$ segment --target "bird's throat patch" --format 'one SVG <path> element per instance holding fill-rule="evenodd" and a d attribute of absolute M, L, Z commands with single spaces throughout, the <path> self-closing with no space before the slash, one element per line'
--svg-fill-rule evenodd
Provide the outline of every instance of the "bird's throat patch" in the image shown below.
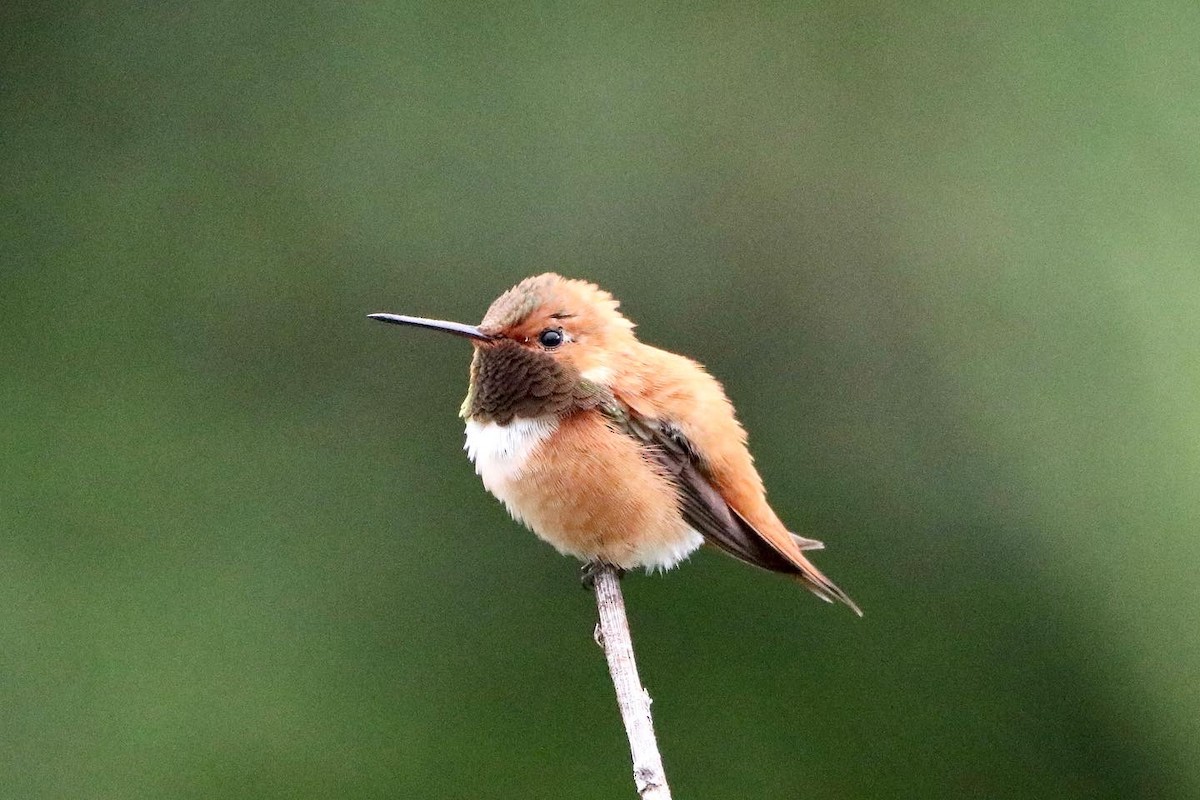
<path fill-rule="evenodd" d="M 573 368 L 563 365 L 550 355 L 513 342 L 502 342 L 476 348 L 471 366 L 471 384 L 460 413 L 465 418 L 506 425 L 516 418 L 532 418 L 563 414 L 576 409 L 596 407 L 604 401 L 604 390 L 584 378 Z"/>

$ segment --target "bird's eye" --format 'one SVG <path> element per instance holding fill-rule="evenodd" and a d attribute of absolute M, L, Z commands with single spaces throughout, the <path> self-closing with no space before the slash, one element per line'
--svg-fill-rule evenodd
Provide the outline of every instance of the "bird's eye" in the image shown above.
<path fill-rule="evenodd" d="M 560 346 L 564 340 L 564 335 L 561 329 L 546 329 L 541 332 L 538 338 L 539 343 L 544 347 L 550 349 Z"/>

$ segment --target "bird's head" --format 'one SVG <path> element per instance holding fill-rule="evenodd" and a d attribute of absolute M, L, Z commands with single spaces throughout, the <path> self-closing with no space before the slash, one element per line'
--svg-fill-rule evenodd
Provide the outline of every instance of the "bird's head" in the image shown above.
<path fill-rule="evenodd" d="M 371 318 L 386 322 L 430 328 L 468 338 L 476 348 L 471 371 L 471 388 L 462 409 L 462 415 L 506 423 L 513 418 L 563 412 L 576 405 L 591 405 L 616 376 L 616 365 L 634 342 L 633 324 L 618 311 L 618 302 L 607 292 L 586 281 L 564 278 L 552 272 L 525 279 L 495 299 L 478 326 L 395 314 L 371 314 Z"/>

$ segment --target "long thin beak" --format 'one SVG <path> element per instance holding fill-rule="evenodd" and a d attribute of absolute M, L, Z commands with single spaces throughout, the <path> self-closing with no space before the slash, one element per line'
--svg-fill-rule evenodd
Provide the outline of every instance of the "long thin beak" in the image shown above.
<path fill-rule="evenodd" d="M 393 324 L 409 325 L 439 330 L 460 336 L 477 340 L 488 341 L 495 338 L 480 331 L 478 327 L 455 322 L 445 321 L 409 316 L 386 313 L 373 313 L 366 316 L 372 319 Z"/>

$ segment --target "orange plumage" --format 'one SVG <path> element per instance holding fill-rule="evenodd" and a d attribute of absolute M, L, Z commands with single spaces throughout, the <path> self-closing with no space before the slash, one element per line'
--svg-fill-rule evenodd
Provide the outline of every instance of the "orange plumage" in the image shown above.
<path fill-rule="evenodd" d="M 589 283 L 548 273 L 526 279 L 497 298 L 478 327 L 393 315 L 371 315 L 385 321 L 443 329 L 470 338 L 475 346 L 470 388 L 461 413 L 467 419 L 467 449 L 487 488 L 507 505 L 512 515 L 565 554 L 622 567 L 670 568 L 705 540 L 746 562 L 794 576 L 822 599 L 839 600 L 858 612 L 857 606 L 812 564 L 803 551 L 822 545 L 790 533 L 767 502 L 764 486 L 747 447 L 747 436 L 719 382 L 693 360 L 639 342 L 610 294 Z"/>

